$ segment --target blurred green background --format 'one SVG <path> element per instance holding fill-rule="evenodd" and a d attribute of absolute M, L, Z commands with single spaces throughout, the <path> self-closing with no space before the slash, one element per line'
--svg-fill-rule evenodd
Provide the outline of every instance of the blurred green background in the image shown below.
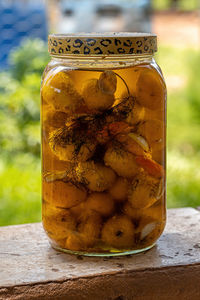
<path fill-rule="evenodd" d="M 39 40 L 26 40 L 16 49 L 10 55 L 11 68 L 5 72 L 0 72 L 0 187 L 0 225 L 7 225 L 41 221 L 40 153 L 40 86 L 42 73 L 49 60 L 46 43 Z M 168 157 L 167 207 L 180 207 L 187 206 L 196 207 L 200 205 L 200 171 L 199 167 L 200 155 L 200 111 L 199 107 L 200 99 L 200 86 L 199 82 L 200 74 L 199 64 L 200 60 L 200 54 L 198 49 L 186 47 L 176 47 L 166 44 L 161 40 L 156 58 L 163 71 L 165 77 L 171 82 L 168 92 Z M 190 9 L 196 8 L 196 1 L 181 1 L 183 8 Z M 169 1 L 160 1 L 154 0 L 154 8 L 159 9 L 166 8 Z"/>
<path fill-rule="evenodd" d="M 152 3 L 154 10 L 165 10 L 175 6 L 178 7 L 179 10 L 185 11 L 197 9 L 199 6 L 199 0 L 180 0 L 176 1 L 170 0 L 152 0 Z"/>

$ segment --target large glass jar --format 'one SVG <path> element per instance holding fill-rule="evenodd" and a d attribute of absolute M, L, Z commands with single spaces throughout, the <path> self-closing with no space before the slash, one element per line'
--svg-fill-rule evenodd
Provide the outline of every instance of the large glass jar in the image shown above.
<path fill-rule="evenodd" d="M 96 34 L 64 35 L 49 35 L 49 52 L 52 58 L 44 72 L 41 90 L 42 106 L 42 195 L 43 205 L 42 209 L 43 225 L 53 247 L 64 252 L 94 256 L 107 256 L 137 253 L 151 248 L 159 237 L 164 229 L 166 219 L 165 196 L 165 154 L 166 142 L 165 138 L 166 124 L 166 88 L 162 73 L 153 57 L 156 47 L 156 36 L 151 34 L 115 33 L 107 35 Z"/>

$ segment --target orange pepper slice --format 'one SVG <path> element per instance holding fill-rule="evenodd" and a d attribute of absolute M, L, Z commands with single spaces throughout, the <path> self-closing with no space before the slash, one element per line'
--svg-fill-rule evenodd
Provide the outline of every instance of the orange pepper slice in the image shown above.
<path fill-rule="evenodd" d="M 153 160 L 147 157 L 141 156 L 136 156 L 135 161 L 136 159 L 136 163 L 140 166 L 150 175 L 154 177 L 159 178 L 163 176 L 164 176 L 164 168 L 159 164 Z"/>

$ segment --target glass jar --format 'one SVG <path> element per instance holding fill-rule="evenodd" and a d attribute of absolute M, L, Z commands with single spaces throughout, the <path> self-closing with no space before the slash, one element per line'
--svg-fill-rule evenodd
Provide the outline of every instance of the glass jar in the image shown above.
<path fill-rule="evenodd" d="M 49 52 L 52 58 L 44 72 L 41 90 L 42 106 L 42 194 L 43 204 L 42 208 L 43 226 L 54 248 L 69 253 L 93 256 L 108 256 L 132 254 L 141 252 L 151 248 L 159 237 L 164 229 L 166 219 L 165 196 L 165 154 L 166 142 L 165 138 L 166 124 L 166 88 L 162 73 L 152 56 L 157 49 L 156 42 L 156 36 L 152 34 L 114 33 L 106 35 L 98 34 L 62 35 L 49 35 Z"/>

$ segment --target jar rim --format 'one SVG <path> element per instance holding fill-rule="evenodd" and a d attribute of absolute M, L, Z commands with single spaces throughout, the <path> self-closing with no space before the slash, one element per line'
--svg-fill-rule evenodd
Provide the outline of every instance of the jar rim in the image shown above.
<path fill-rule="evenodd" d="M 50 55 L 57 56 L 98 56 L 96 57 L 103 56 L 140 55 L 148 55 L 152 54 L 157 51 L 157 35 L 150 33 L 126 32 L 109 32 L 107 33 L 97 33 L 57 34 L 50 34 L 48 38 L 48 47 Z"/>

